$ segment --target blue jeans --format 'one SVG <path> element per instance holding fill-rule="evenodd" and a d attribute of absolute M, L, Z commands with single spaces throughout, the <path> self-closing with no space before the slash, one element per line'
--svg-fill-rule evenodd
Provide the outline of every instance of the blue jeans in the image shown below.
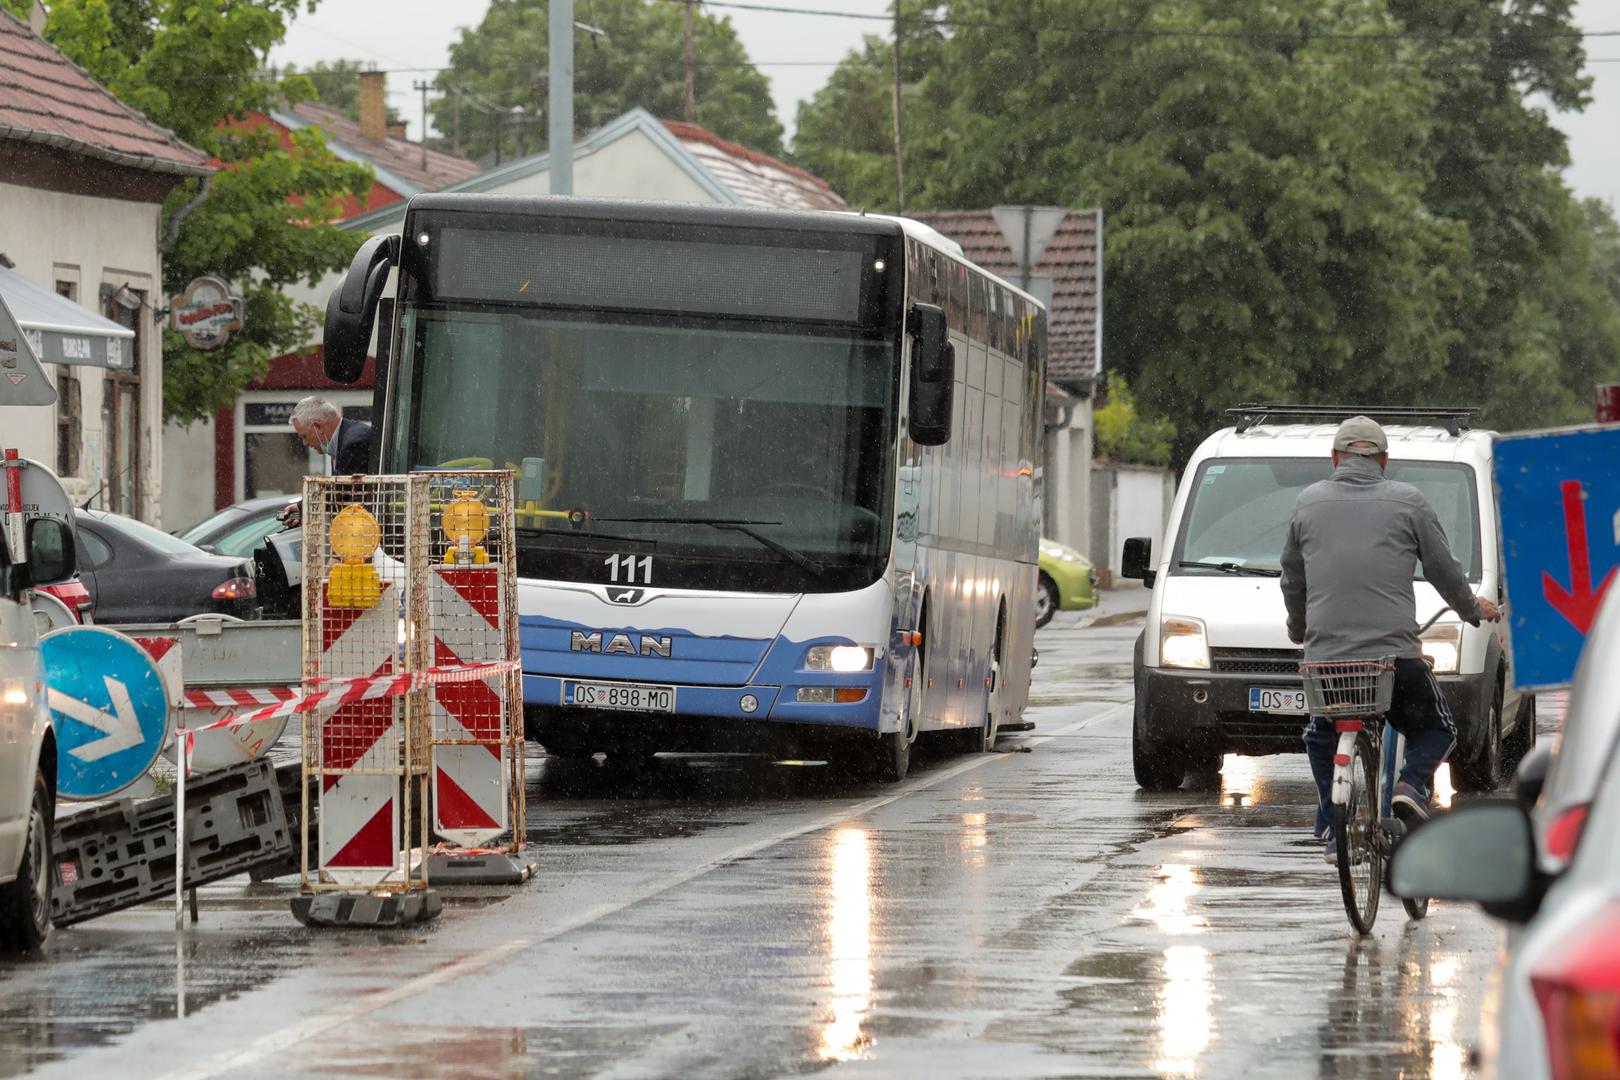
<path fill-rule="evenodd" d="M 1456 746 L 1456 729 L 1448 703 L 1426 660 L 1402 657 L 1395 661 L 1394 683 L 1388 722 L 1406 738 L 1404 763 L 1399 779 L 1426 799 L 1430 794 L 1435 771 Z M 1303 736 L 1318 796 L 1315 836 L 1325 839 L 1332 832 L 1331 785 L 1338 739 L 1331 720 L 1312 715 Z"/>

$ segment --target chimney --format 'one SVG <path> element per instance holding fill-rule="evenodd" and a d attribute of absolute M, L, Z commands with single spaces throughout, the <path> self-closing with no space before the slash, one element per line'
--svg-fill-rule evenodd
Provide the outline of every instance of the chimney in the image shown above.
<path fill-rule="evenodd" d="M 41 0 L 33 0 L 31 7 L 28 21 L 30 28 L 34 34 L 43 37 L 48 23 L 48 13 Z"/>
<path fill-rule="evenodd" d="M 377 142 L 383 142 L 387 135 L 385 97 L 385 73 L 378 71 L 359 72 L 360 88 L 360 124 L 363 135 Z"/>
<path fill-rule="evenodd" d="M 394 121 L 386 124 L 386 130 L 387 136 L 391 139 L 407 140 L 407 124 L 403 121 Z"/>

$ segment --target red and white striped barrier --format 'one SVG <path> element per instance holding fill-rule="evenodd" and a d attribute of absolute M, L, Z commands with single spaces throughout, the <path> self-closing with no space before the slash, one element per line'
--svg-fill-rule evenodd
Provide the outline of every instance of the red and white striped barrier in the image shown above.
<path fill-rule="evenodd" d="M 437 684 L 431 699 L 433 742 L 432 790 L 435 833 L 461 848 L 478 849 L 508 829 L 508 767 L 505 759 L 508 680 L 502 677 L 516 665 L 498 660 L 507 651 L 502 606 L 502 570 L 498 565 L 436 566 L 431 567 L 429 607 L 435 666 L 463 665 L 486 668 L 489 678 Z"/>
<path fill-rule="evenodd" d="M 318 865 L 323 876 L 338 884 L 365 887 L 379 885 L 401 865 L 401 818 L 398 765 L 400 751 L 399 704 L 388 691 L 390 681 L 398 672 L 398 591 L 392 582 L 383 581 L 378 601 L 366 608 L 332 606 L 329 585 L 322 585 L 320 669 L 328 679 L 354 679 L 358 682 L 312 693 L 334 707 L 317 721 L 315 762 L 323 770 L 377 769 L 379 774 L 350 772 L 340 775 L 325 773 L 320 777 Z M 259 712 L 283 709 L 297 711 L 292 702 L 268 706 Z M 313 702 L 303 712 L 315 712 L 321 702 Z"/>

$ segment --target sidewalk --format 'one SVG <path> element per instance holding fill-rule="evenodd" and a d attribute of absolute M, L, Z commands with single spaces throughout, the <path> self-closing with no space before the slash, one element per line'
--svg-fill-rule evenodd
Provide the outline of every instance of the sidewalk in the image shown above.
<path fill-rule="evenodd" d="M 1099 605 L 1086 611 L 1078 612 L 1077 628 L 1124 625 L 1141 620 L 1145 616 L 1153 591 L 1134 581 L 1115 588 L 1097 590 Z"/>

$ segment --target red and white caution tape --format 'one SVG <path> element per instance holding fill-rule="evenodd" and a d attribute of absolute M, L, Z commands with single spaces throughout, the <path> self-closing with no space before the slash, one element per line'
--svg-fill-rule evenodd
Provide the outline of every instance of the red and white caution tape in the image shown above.
<path fill-rule="evenodd" d="M 184 694 L 186 706 L 201 708 L 240 708 L 272 705 L 297 698 L 301 692 L 298 687 L 268 687 L 264 688 L 231 688 L 207 690 L 190 690 Z"/>
<path fill-rule="evenodd" d="M 292 691 L 293 696 L 277 700 L 253 712 L 233 715 L 202 727 L 182 729 L 188 762 L 194 746 L 196 734 L 205 731 L 251 724 L 281 717 L 319 711 L 331 711 L 359 701 L 383 699 L 438 685 L 481 681 L 518 669 L 519 661 L 511 660 L 484 663 L 444 665 L 420 671 L 381 676 L 342 678 L 322 680 L 323 689 L 307 695 Z M 280 695 L 280 689 L 266 692 Z"/>

